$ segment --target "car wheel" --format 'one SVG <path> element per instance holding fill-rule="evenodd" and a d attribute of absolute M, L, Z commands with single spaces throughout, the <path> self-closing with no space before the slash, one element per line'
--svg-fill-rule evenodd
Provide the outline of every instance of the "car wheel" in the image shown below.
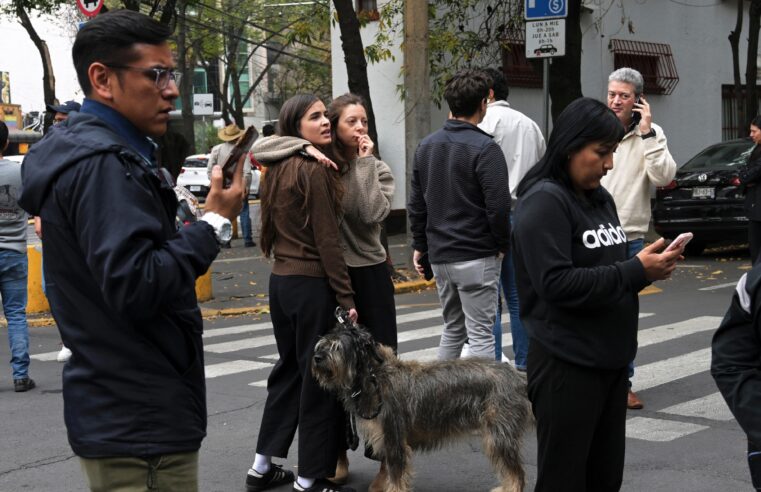
<path fill-rule="evenodd" d="M 701 255 L 706 246 L 705 242 L 694 239 L 688 243 L 685 248 L 685 254 L 691 256 L 697 256 Z"/>

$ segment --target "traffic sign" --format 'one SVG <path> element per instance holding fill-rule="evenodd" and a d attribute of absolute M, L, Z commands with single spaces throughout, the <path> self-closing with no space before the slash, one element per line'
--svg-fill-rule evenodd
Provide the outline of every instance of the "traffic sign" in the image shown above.
<path fill-rule="evenodd" d="M 82 14 L 88 17 L 93 17 L 97 16 L 103 6 L 104 0 L 76 0 L 77 6 Z"/>
<path fill-rule="evenodd" d="M 565 19 L 551 19 L 539 21 L 526 22 L 526 58 L 545 58 L 565 56 Z"/>
<path fill-rule="evenodd" d="M 213 94 L 193 94 L 193 115 L 213 115 Z"/>
<path fill-rule="evenodd" d="M 567 8 L 568 10 L 567 0 L 525 0 L 525 20 L 537 20 L 555 18 L 563 18 L 567 17 Z"/>

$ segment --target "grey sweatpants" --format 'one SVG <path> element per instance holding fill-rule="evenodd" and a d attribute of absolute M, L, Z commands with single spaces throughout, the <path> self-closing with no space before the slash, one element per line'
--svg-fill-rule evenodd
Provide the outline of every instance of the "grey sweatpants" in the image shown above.
<path fill-rule="evenodd" d="M 478 259 L 455 263 L 433 264 L 432 266 L 442 307 L 445 324 L 439 347 L 438 358 L 442 360 L 459 358 L 464 342 L 469 342 L 471 356 L 493 359 L 495 338 L 492 331 L 496 316 L 501 260 L 497 255 Z"/>

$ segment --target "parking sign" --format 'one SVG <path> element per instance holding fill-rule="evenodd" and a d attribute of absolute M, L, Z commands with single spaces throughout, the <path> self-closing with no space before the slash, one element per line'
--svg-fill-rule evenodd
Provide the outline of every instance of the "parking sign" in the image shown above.
<path fill-rule="evenodd" d="M 563 18 L 567 17 L 567 0 L 525 0 L 525 20 L 539 20 L 555 18 Z"/>

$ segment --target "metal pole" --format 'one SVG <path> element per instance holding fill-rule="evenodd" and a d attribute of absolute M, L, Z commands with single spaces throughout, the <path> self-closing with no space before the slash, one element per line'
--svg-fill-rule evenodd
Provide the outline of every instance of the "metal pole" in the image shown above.
<path fill-rule="evenodd" d="M 543 58 L 543 63 L 543 131 L 545 140 L 548 140 L 549 136 L 548 131 L 549 133 L 549 58 Z"/>

